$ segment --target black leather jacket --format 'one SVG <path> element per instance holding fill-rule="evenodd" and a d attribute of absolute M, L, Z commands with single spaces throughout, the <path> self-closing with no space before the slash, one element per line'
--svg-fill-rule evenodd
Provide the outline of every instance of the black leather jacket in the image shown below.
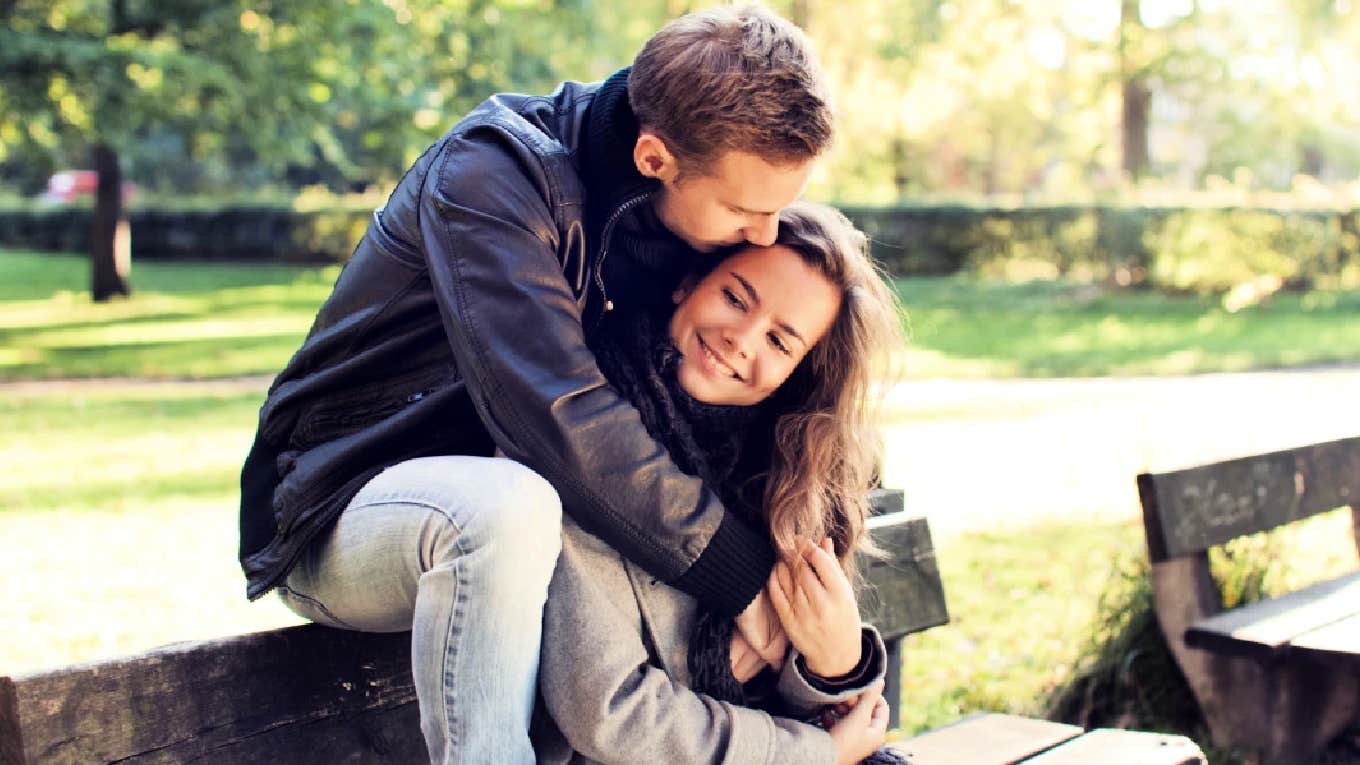
<path fill-rule="evenodd" d="M 655 189 L 636 172 L 604 178 L 605 152 L 631 159 L 632 146 L 601 146 L 591 106 L 606 93 L 625 93 L 626 69 L 601 86 L 566 83 L 548 97 L 498 95 L 479 106 L 415 162 L 373 220 L 320 312 L 305 342 L 270 388 L 254 444 L 242 471 L 241 558 L 251 599 L 262 596 L 285 576 L 310 540 L 331 524 L 360 487 L 384 468 L 410 458 L 438 454 L 491 455 L 496 448 L 544 476 L 559 491 L 566 513 L 649 571 L 723 613 L 738 613 L 766 582 L 774 556 L 764 536 L 735 519 L 698 480 L 680 472 L 640 423 L 637 412 L 608 386 L 584 342 L 584 329 L 625 285 L 606 285 L 600 270 L 613 226 L 630 207 L 644 203 Z M 609 108 L 627 110 L 625 97 L 614 97 Z"/>

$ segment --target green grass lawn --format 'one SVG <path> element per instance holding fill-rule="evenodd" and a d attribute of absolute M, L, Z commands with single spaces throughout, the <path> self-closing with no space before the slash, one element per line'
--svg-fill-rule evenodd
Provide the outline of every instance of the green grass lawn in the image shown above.
<path fill-rule="evenodd" d="M 1216 299 L 1116 291 L 1058 282 L 1006 283 L 948 277 L 900 279 L 895 283 L 906 307 L 912 338 L 903 355 L 905 375 L 914 378 L 1152 375 L 1224 371 L 1360 360 L 1360 293 L 1328 292 L 1277 295 L 1265 304 L 1229 314 Z M 82 256 L 0 251 L 0 380 L 102 377 L 205 378 L 277 372 L 295 350 L 335 278 L 338 268 L 245 264 L 199 264 L 137 263 L 133 273 L 134 297 L 101 305 L 92 304 L 87 297 L 88 269 Z"/>
<path fill-rule="evenodd" d="M 339 268 L 248 264 L 137 263 L 132 298 L 94 305 L 88 297 L 88 267 L 83 257 L 0 251 L 0 380 L 101 377 L 207 378 L 277 372 L 294 352 L 335 279 Z"/>
<path fill-rule="evenodd" d="M 1360 360 L 1360 292 L 1321 291 L 1304 294 L 1278 294 L 1265 303 L 1230 314 L 1212 297 L 1106 290 L 1093 286 L 1054 282 L 1004 283 L 952 277 L 897 280 L 898 291 L 907 309 L 912 338 L 905 362 L 908 377 L 1045 377 L 1178 374 L 1270 368 Z"/>

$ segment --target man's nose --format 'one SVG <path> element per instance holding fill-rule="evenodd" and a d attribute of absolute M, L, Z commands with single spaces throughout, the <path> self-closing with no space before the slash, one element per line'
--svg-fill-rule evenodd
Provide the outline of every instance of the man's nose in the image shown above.
<path fill-rule="evenodd" d="M 749 243 L 759 246 L 770 246 L 776 241 L 778 230 L 778 215 L 768 215 L 761 218 L 746 227 L 742 232 Z"/>

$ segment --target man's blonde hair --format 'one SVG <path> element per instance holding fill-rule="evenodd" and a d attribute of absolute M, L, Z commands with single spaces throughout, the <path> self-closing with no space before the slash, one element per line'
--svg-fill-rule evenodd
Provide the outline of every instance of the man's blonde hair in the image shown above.
<path fill-rule="evenodd" d="M 735 150 L 753 154 L 772 164 L 798 164 L 815 158 L 829 146 L 833 131 L 833 118 L 823 74 L 804 33 L 793 24 L 760 5 L 724 6 L 683 16 L 667 24 L 647 42 L 634 60 L 628 81 L 630 103 L 641 127 L 658 134 L 685 170 L 704 171 L 725 152 Z"/>

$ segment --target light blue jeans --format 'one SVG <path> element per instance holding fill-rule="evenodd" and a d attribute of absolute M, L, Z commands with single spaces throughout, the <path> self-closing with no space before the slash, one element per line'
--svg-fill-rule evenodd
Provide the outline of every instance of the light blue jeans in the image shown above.
<path fill-rule="evenodd" d="M 535 696 L 544 601 L 561 544 L 560 500 L 550 485 L 533 471 L 508 459 L 452 456 L 414 459 L 389 468 L 363 486 L 329 532 L 311 544 L 279 590 L 281 599 L 297 614 L 328 626 L 375 632 L 412 631 L 412 661 L 422 729 L 433 763 L 533 763 L 529 727 Z"/>

